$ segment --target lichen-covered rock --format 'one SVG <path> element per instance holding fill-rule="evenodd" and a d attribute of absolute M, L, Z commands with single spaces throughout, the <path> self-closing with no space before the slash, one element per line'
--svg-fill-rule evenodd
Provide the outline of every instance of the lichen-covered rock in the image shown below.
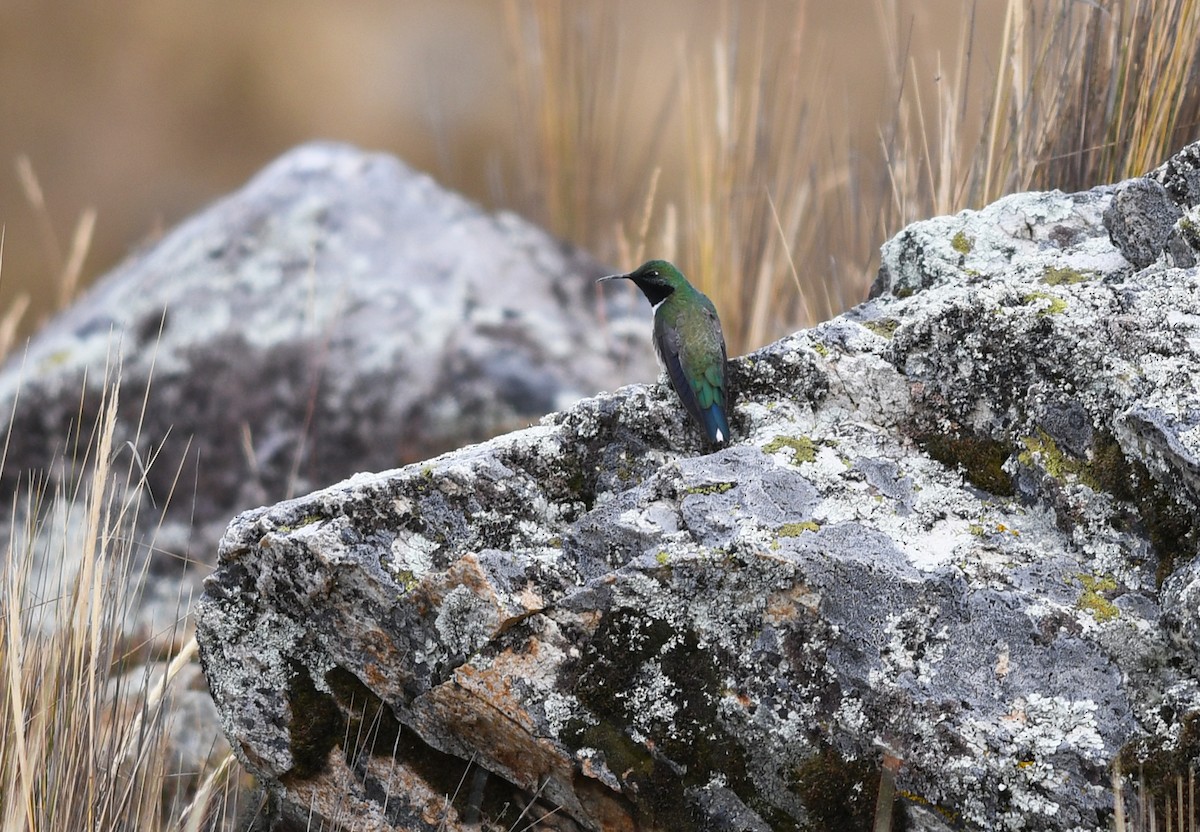
<path fill-rule="evenodd" d="M 350 830 L 505 828 L 550 812 L 558 829 L 869 829 L 886 760 L 909 830 L 1096 830 L 1110 826 L 1115 761 L 1129 772 L 1146 758 L 1165 776 L 1194 762 L 1200 696 L 1195 548 L 1200 489 L 1200 273 L 1160 262 L 1137 271 L 1112 243 L 1102 218 L 1116 191 L 1101 187 L 1085 194 L 1016 194 L 982 210 L 915 224 L 885 246 L 874 299 L 845 315 L 733 362 L 735 444 L 709 455 L 666 386 L 635 386 L 581 402 L 538 426 L 398 470 L 361 475 L 313 494 L 241 515 L 228 529 L 198 616 L 203 662 L 230 741 L 272 792 L 282 816 Z"/>
<path fill-rule="evenodd" d="M 1145 177 L 1124 182 L 1118 187 L 1104 216 L 1105 224 L 1109 230 L 1112 241 L 1130 263 L 1139 268 L 1144 268 L 1154 262 L 1164 249 L 1181 212 L 1164 187 L 1152 178 Z"/>

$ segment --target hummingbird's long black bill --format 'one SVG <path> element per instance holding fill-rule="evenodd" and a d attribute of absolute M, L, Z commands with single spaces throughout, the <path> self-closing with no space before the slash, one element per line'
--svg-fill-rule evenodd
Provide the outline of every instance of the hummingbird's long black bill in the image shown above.
<path fill-rule="evenodd" d="M 614 275 L 609 275 L 598 278 L 596 282 L 600 282 L 613 280 L 620 279 L 625 279 L 629 276 L 625 274 L 612 274 Z"/>

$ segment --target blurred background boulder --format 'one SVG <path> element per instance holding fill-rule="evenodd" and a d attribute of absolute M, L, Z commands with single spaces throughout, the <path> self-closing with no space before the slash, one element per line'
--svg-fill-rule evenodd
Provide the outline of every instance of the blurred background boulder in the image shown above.
<path fill-rule="evenodd" d="M 108 390 L 119 380 L 114 469 L 134 471 L 127 504 L 137 504 L 137 549 L 150 560 L 137 627 L 170 634 L 196 582 L 212 566 L 217 538 L 236 512 L 311 490 L 363 470 L 389 469 L 526 425 L 593 392 L 656 375 L 645 308 L 632 293 L 601 294 L 593 281 L 606 270 L 514 214 L 491 215 L 393 158 L 337 144 L 309 144 L 284 155 L 239 191 L 190 219 L 109 274 L 48 324 L 0 372 L 0 409 L 12 426 L 0 483 L 8 507 L 27 481 L 69 498 L 85 471 L 85 452 Z M 37 546 L 51 574 L 73 575 L 70 559 L 84 556 L 86 545 Z M 81 462 L 54 466 L 56 458 Z"/>

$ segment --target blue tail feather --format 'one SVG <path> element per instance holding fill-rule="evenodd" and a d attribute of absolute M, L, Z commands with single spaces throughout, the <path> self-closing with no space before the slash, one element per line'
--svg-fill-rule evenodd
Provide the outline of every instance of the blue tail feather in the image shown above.
<path fill-rule="evenodd" d="M 702 411 L 702 419 L 705 431 L 710 442 L 719 445 L 725 445 L 730 440 L 730 432 L 724 409 L 720 403 L 715 403 L 708 408 Z"/>

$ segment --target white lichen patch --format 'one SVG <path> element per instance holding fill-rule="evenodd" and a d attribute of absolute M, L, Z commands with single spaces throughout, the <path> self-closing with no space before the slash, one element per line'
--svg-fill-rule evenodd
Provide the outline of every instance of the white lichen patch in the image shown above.
<path fill-rule="evenodd" d="M 852 736 L 861 735 L 868 727 L 867 717 L 863 709 L 863 702 L 856 696 L 847 696 L 842 700 L 835 713 L 835 718 L 838 724 Z"/>
<path fill-rule="evenodd" d="M 946 654 L 950 641 L 948 626 L 937 622 L 938 610 L 934 607 L 925 606 L 887 615 L 879 635 L 882 641 L 880 653 L 881 667 L 871 671 L 872 683 L 886 686 L 897 684 L 901 677 L 909 676 L 920 685 L 931 685 L 938 672 L 938 666 Z"/>
<path fill-rule="evenodd" d="M 479 596 L 465 586 L 459 586 L 450 591 L 443 599 L 434 623 L 441 642 L 450 655 L 470 655 L 484 645 L 494 635 L 499 619 L 498 612 L 493 604 Z"/>
<path fill-rule="evenodd" d="M 598 721 L 579 702 L 575 696 L 554 690 L 548 690 L 541 701 L 542 710 L 548 726 L 553 736 L 560 736 L 568 724 L 573 720 L 581 720 L 586 724 L 595 725 Z"/>
<path fill-rule="evenodd" d="M 665 673 L 658 662 L 651 660 L 641 666 L 634 682 L 628 690 L 616 693 L 617 698 L 623 702 L 625 711 L 631 720 L 631 730 L 645 736 L 667 736 L 673 739 L 680 739 L 675 719 L 679 707 L 681 694 L 679 689 Z"/>
<path fill-rule="evenodd" d="M 414 579 L 419 581 L 434 568 L 432 555 L 439 547 L 438 543 L 419 534 L 397 537 L 391 544 L 391 559 L 387 565 L 393 575 L 407 573 Z"/>

